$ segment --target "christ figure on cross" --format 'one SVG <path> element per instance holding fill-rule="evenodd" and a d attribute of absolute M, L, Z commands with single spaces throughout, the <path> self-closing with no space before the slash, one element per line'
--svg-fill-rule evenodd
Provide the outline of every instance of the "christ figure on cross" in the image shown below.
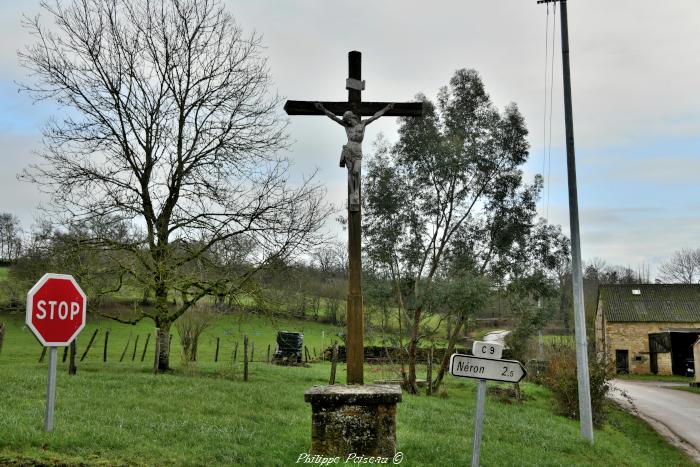
<path fill-rule="evenodd" d="M 364 136 L 365 127 L 382 116 L 395 106 L 392 102 L 377 112 L 371 117 L 363 121 L 356 114 L 349 110 L 344 113 L 342 119 L 326 109 L 321 103 L 316 102 L 315 107 L 326 114 L 330 118 L 345 128 L 348 140 L 347 144 L 343 146 L 340 162 L 340 167 L 346 167 L 348 172 L 349 210 L 355 212 L 360 211 L 360 193 L 361 173 L 362 143 Z"/>

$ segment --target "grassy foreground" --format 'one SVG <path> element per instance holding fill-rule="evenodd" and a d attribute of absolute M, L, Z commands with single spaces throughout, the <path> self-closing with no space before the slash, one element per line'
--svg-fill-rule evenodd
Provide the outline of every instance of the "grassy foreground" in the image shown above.
<path fill-rule="evenodd" d="M 276 466 L 295 465 L 300 454 L 308 451 L 310 443 L 310 407 L 303 401 L 303 393 L 313 385 L 327 384 L 329 363 L 313 363 L 311 368 L 284 368 L 257 361 L 251 364 L 249 382 L 242 382 L 241 343 L 236 364 L 230 358 L 232 342 L 247 331 L 258 347 L 266 349 L 268 336 L 274 336 L 275 329 L 305 328 L 307 345 L 320 347 L 320 333 L 333 333 L 333 328 L 301 322 L 269 323 L 261 319 L 237 323 L 229 318 L 222 319 L 204 338 L 198 364 L 184 368 L 179 365 L 177 337 L 173 338 L 173 374 L 153 376 L 150 371 L 153 355 L 151 346 L 144 362 L 140 362 L 141 345 L 150 325 L 125 326 L 110 322 L 92 322 L 81 334 L 78 356 L 95 328 L 111 327 L 108 363 L 101 363 L 102 333 L 75 376 L 67 376 L 66 364 L 59 361 L 55 431 L 49 435 L 42 430 L 46 385 L 46 363 L 37 363 L 40 347 L 20 320 L 0 316 L 9 326 L 0 360 L 0 465 L 237 465 Z M 523 384 L 528 399 L 522 404 L 510 404 L 488 397 L 481 458 L 483 466 L 569 466 L 573 465 L 658 466 L 694 465 L 681 453 L 672 447 L 643 422 L 621 411 L 614 411 L 608 425 L 597 431 L 593 447 L 580 440 L 578 423 L 553 414 L 553 400 L 548 391 L 536 385 Z M 402 466 L 441 466 L 469 464 L 475 405 L 476 384 L 447 376 L 447 397 L 408 396 L 398 407 L 397 428 L 398 450 L 403 453 Z M 129 336 L 142 333 L 136 360 L 132 362 L 133 348 L 129 348 L 124 363 L 117 362 Z M 212 346 L 216 336 L 225 337 L 227 347 L 219 354 L 230 356 L 214 364 Z M 381 368 L 366 366 L 366 381 L 381 377 Z M 339 367 L 340 383 L 344 381 L 344 364 Z"/>
<path fill-rule="evenodd" d="M 673 387 L 673 389 L 684 391 L 697 394 L 700 394 L 700 387 L 683 386 L 679 386 L 677 387 Z"/>
<path fill-rule="evenodd" d="M 690 383 L 693 379 L 692 377 L 689 377 L 677 375 L 658 375 L 650 374 L 646 375 L 638 374 L 618 374 L 614 377 L 617 379 L 635 381 L 649 381 L 673 383 L 674 382 Z"/>

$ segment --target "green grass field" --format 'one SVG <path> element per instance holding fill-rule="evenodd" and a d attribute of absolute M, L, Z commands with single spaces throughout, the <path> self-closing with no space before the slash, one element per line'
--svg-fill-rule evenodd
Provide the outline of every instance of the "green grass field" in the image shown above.
<path fill-rule="evenodd" d="M 656 375 L 650 374 L 646 375 L 636 374 L 617 374 L 614 378 L 625 380 L 651 381 L 670 382 L 680 382 L 689 383 L 692 381 L 692 377 L 688 377 L 677 375 Z"/>
<path fill-rule="evenodd" d="M 67 363 L 59 361 L 55 431 L 49 435 L 42 430 L 46 385 L 46 362 L 38 364 L 41 347 L 23 325 L 21 317 L 0 317 L 9 326 L 0 358 L 0 464 L 23 465 L 235 465 L 276 466 L 294 465 L 300 454 L 310 448 L 310 407 L 303 400 L 304 391 L 314 385 L 326 384 L 331 366 L 326 362 L 313 362 L 310 368 L 279 367 L 265 363 L 267 344 L 273 344 L 276 330 L 303 330 L 307 346 L 318 348 L 336 329 L 316 323 L 222 316 L 206 334 L 200 346 L 198 363 L 182 368 L 176 335 L 173 340 L 172 356 L 173 374 L 152 375 L 152 343 L 144 362 L 139 361 L 145 334 L 152 331 L 152 325 L 144 321 L 133 327 L 108 321 L 91 321 L 79 338 L 78 356 L 95 328 L 100 329 L 95 345 L 75 376 L 67 376 Z M 528 398 L 523 404 L 509 404 L 488 398 L 481 457 L 483 466 L 561 466 L 578 465 L 653 466 L 693 465 L 684 455 L 670 446 L 643 422 L 621 411 L 614 411 L 609 424 L 597 431 L 593 447 L 580 439 L 578 422 L 554 415 L 552 397 L 546 389 L 532 384 L 522 385 Z M 475 401 L 475 383 L 448 377 L 445 397 L 408 396 L 398 407 L 397 442 L 406 466 L 442 466 L 467 464 L 470 455 Z M 232 362 L 231 350 L 244 331 L 255 344 L 255 360 L 250 367 L 250 382 L 243 382 L 240 343 L 237 362 Z M 379 366 L 366 366 L 366 381 L 388 376 Z M 110 328 L 108 363 L 102 363 L 103 331 Z M 215 337 L 221 338 L 220 361 L 214 362 Z M 123 363 L 117 362 L 131 333 L 132 338 Z M 140 335 L 136 360 L 132 362 L 134 337 Z M 344 382 L 345 365 L 339 364 L 340 383 Z"/>
<path fill-rule="evenodd" d="M 679 386 L 677 387 L 673 387 L 673 389 L 689 392 L 697 394 L 700 394 L 700 387 L 683 386 Z"/>

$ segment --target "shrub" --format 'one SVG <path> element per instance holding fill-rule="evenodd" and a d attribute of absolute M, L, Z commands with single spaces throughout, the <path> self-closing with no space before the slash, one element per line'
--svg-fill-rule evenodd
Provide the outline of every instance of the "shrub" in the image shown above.
<path fill-rule="evenodd" d="M 546 386 L 553 392 L 557 405 L 557 413 L 573 419 L 579 419 L 578 384 L 575 349 L 568 347 L 562 347 L 557 354 L 551 356 L 544 381 Z M 606 395 L 610 389 L 609 380 L 613 378 L 614 371 L 610 364 L 595 357 L 589 357 L 590 390 L 591 394 L 591 405 L 594 425 L 599 428 L 605 421 L 607 414 L 607 404 Z"/>
<path fill-rule="evenodd" d="M 175 323 L 179 335 L 182 348 L 182 361 L 185 363 L 196 361 L 198 342 L 202 333 L 210 324 L 214 317 L 214 315 L 210 310 L 206 309 L 202 306 L 194 306 L 177 319 Z"/>

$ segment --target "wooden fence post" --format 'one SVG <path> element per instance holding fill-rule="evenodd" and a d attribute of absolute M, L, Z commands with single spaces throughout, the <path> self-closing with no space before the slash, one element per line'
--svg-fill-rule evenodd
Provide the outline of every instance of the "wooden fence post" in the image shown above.
<path fill-rule="evenodd" d="M 337 341 L 334 341 L 332 349 L 332 360 L 331 373 L 329 382 L 330 386 L 335 384 L 336 374 L 337 361 L 338 351 Z"/>
<path fill-rule="evenodd" d="M 248 338 L 246 334 L 244 334 L 244 381 L 248 381 Z"/>
<path fill-rule="evenodd" d="M 254 351 L 255 349 L 254 342 L 251 342 L 251 351 L 250 362 L 253 362 L 254 360 Z"/>
<path fill-rule="evenodd" d="M 220 339 L 218 336 L 216 339 L 216 343 L 215 360 L 213 361 L 218 362 L 219 351 Z"/>
<path fill-rule="evenodd" d="M 159 332 L 159 328 L 155 328 L 154 346 L 155 346 L 154 362 L 153 373 L 156 374 L 158 373 L 158 365 L 159 361 L 160 345 Z"/>
<path fill-rule="evenodd" d="M 132 361 L 136 360 L 135 359 L 137 348 L 138 343 L 139 339 L 140 336 L 137 334 L 134 345 L 132 356 Z"/>
<path fill-rule="evenodd" d="M 237 359 L 237 355 L 238 341 L 236 341 L 235 344 L 233 355 L 233 363 L 235 363 Z"/>
<path fill-rule="evenodd" d="M 269 365 L 270 361 L 270 344 L 268 344 L 267 351 L 267 362 Z"/>
<path fill-rule="evenodd" d="M 142 354 L 141 361 L 142 362 L 144 361 L 147 350 L 149 344 L 150 338 L 151 333 L 148 333 L 146 339 L 146 340 Z"/>
<path fill-rule="evenodd" d="M 87 355 L 98 333 L 99 329 L 95 329 L 87 346 L 80 359 L 81 363 Z"/>
<path fill-rule="evenodd" d="M 6 327 L 4 323 L 0 323 L 0 354 L 2 353 L 2 349 L 4 340 L 5 333 L 6 331 Z"/>
<path fill-rule="evenodd" d="M 48 347 L 42 347 L 42 351 L 39 359 L 39 363 L 42 363 L 46 354 L 47 348 Z"/>
<path fill-rule="evenodd" d="M 104 347 L 103 352 L 103 363 L 106 363 L 107 361 L 108 345 L 109 333 L 109 329 L 105 331 Z"/>
<path fill-rule="evenodd" d="M 132 333 L 130 332 L 128 339 L 120 358 L 119 362 L 121 363 L 123 360 L 125 356 L 131 341 Z"/>
<path fill-rule="evenodd" d="M 67 347 L 64 347 L 64 350 L 62 358 L 62 362 L 65 362 L 68 354 L 68 350 L 69 346 L 65 346 Z"/>
<path fill-rule="evenodd" d="M 77 346 L 77 337 L 69 344 L 70 352 L 69 364 L 68 375 L 75 375 L 77 372 L 76 360 Z"/>
<path fill-rule="evenodd" d="M 432 384 L 433 386 L 432 378 L 433 356 L 434 350 L 434 346 L 432 346 L 429 351 L 428 358 L 427 374 L 426 383 L 426 395 L 431 397 L 432 393 Z"/>

